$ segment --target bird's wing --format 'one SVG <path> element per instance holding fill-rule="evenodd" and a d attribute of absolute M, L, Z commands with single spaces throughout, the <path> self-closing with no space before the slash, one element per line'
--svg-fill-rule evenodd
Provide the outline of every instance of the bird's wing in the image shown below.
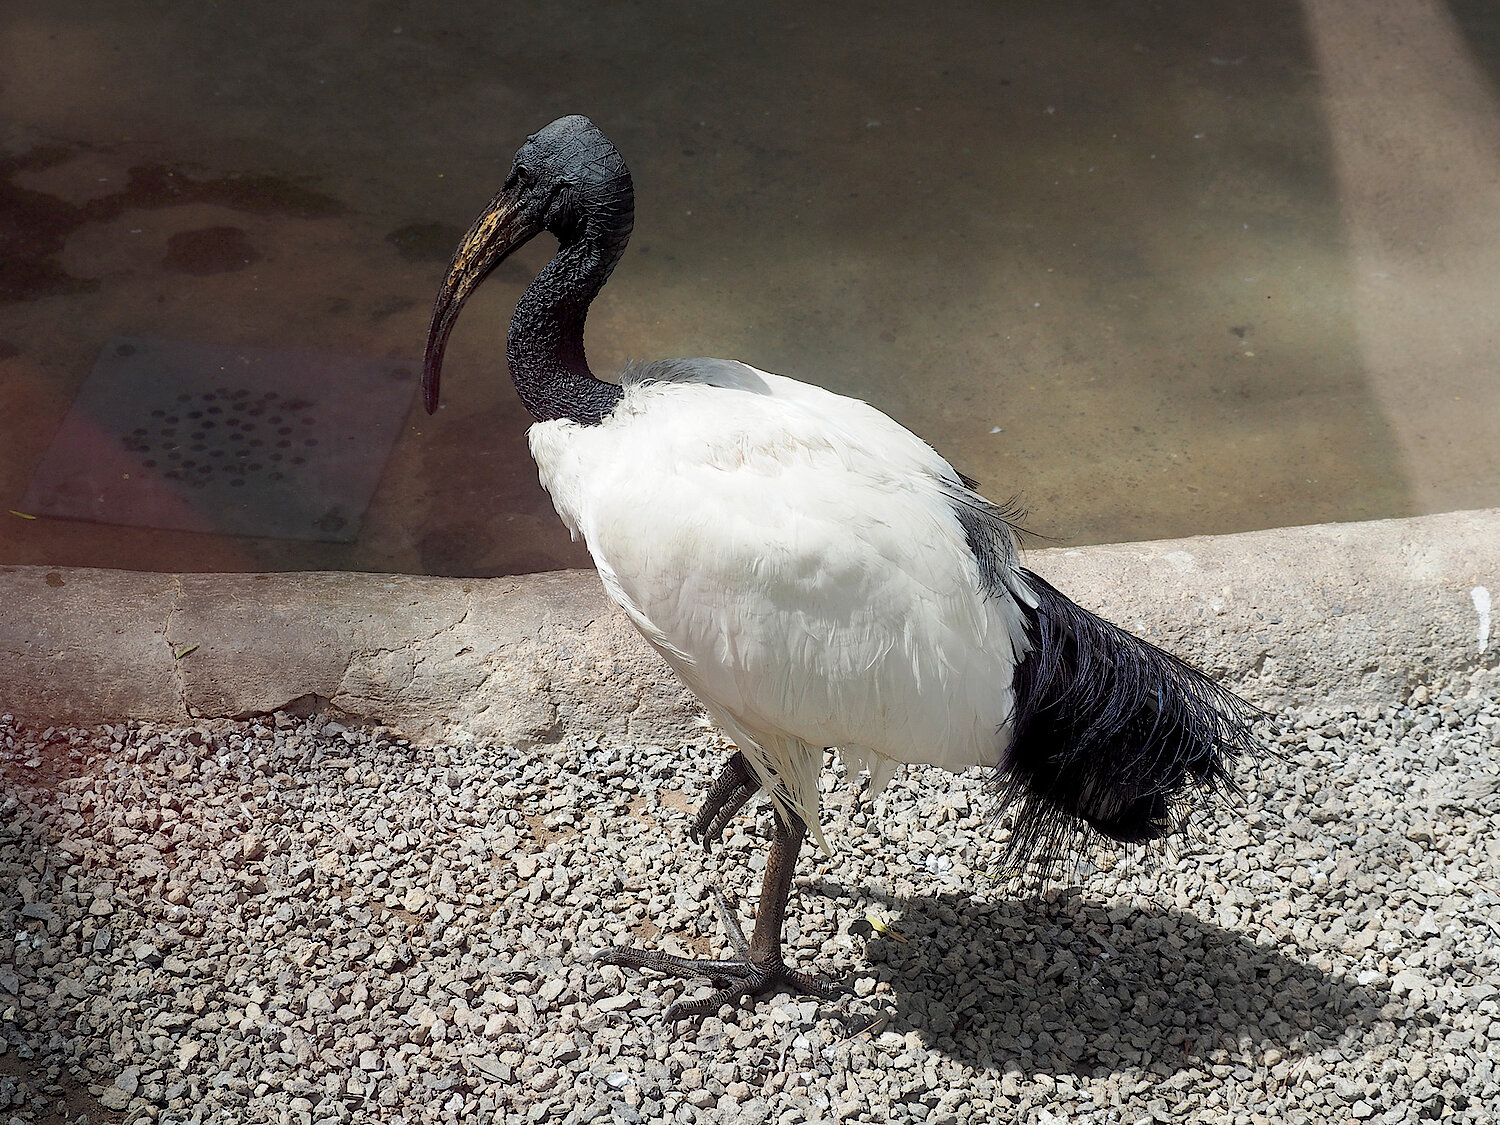
<path fill-rule="evenodd" d="M 628 362 L 620 374 L 620 384 L 627 388 L 654 383 L 696 384 L 768 395 L 773 394 L 772 382 L 794 382 L 781 377 L 769 375 L 741 362 L 714 358 L 700 357 Z"/>
<path fill-rule="evenodd" d="M 701 378 L 633 379 L 616 414 L 597 427 L 542 422 L 531 430 L 533 454 L 561 515 L 586 541 L 609 591 L 707 706 L 740 739 L 850 749 L 871 763 L 924 762 L 959 769 L 997 759 L 1011 711 L 1013 670 L 1027 643 L 1020 611 L 1008 587 L 989 588 L 954 497 L 972 495 L 947 463 L 914 435 L 865 403 L 752 369 L 714 361 Z M 816 786 L 796 782 L 805 819 L 816 825 Z"/>

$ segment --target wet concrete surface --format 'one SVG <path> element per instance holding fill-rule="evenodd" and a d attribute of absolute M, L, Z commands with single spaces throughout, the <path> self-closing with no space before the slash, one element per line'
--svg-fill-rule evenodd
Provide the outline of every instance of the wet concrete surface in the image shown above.
<path fill-rule="evenodd" d="M 0 563 L 171 570 L 333 569 L 483 575 L 588 565 L 553 515 L 524 449 L 526 418 L 504 376 L 504 332 L 514 300 L 550 251 L 543 238 L 503 266 L 474 300 L 449 345 L 443 409 L 431 420 L 413 406 L 356 541 L 343 545 L 11 515 L 106 342 L 122 336 L 408 360 L 419 358 L 431 300 L 456 238 L 495 190 L 520 139 L 558 114 L 583 111 L 599 122 L 630 162 L 638 191 L 635 241 L 590 318 L 590 359 L 604 373 L 635 357 L 724 355 L 867 399 L 925 437 L 997 499 L 1019 494 L 1034 530 L 1061 544 L 1132 540 L 1483 507 L 1500 497 L 1500 387 L 1493 294 L 1500 279 L 1500 25 L 1483 5 L 1435 0 L 1276 0 L 1227 6 L 1084 2 L 949 5 L 477 4 L 422 8 L 398 3 L 214 6 L 167 2 L 101 6 L 67 0 L 0 14 Z"/>

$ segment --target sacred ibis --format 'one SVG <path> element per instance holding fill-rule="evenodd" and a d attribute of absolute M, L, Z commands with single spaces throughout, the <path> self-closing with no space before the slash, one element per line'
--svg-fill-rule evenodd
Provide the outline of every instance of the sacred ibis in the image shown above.
<path fill-rule="evenodd" d="M 1012 854 L 1024 859 L 1053 847 L 1077 828 L 1131 843 L 1157 839 L 1177 829 L 1192 797 L 1226 789 L 1234 760 L 1252 747 L 1255 709 L 1180 660 L 1083 610 L 1021 564 L 1008 510 L 986 499 L 926 443 L 868 404 L 726 359 L 687 358 L 633 364 L 614 382 L 596 378 L 584 356 L 585 315 L 625 249 L 633 224 L 633 185 L 623 158 L 588 118 L 569 115 L 543 128 L 521 145 L 503 186 L 461 241 L 434 307 L 424 366 L 425 406 L 436 410 L 444 349 L 465 300 L 506 256 L 544 230 L 557 237 L 557 253 L 520 295 L 509 330 L 507 356 L 516 391 L 535 420 L 527 438 L 543 484 L 573 536 L 582 536 L 608 593 L 738 747 L 707 794 L 692 831 L 708 847 L 747 800 L 763 789 L 773 802 L 774 835 L 750 940 L 725 910 L 735 957 L 699 961 L 628 947 L 606 950 L 602 960 L 712 980 L 718 990 L 704 1001 L 674 1003 L 668 1018 L 715 1012 L 721 1004 L 784 987 L 822 995 L 828 985 L 783 963 L 781 931 L 795 864 L 807 832 L 822 844 L 818 781 L 826 749 L 834 748 L 878 790 L 902 763 L 991 770 L 1001 806 L 1013 806 Z"/>

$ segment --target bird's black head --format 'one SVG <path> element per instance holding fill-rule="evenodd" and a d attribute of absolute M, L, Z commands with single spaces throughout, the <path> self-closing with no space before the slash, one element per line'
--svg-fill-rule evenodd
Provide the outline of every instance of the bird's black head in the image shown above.
<path fill-rule="evenodd" d="M 633 188 L 628 168 L 615 147 L 586 116 L 572 115 L 554 121 L 527 139 L 517 152 L 502 195 L 508 191 L 533 209 L 542 226 L 565 244 L 590 236 L 617 233 L 622 219 L 627 237 L 633 217 Z"/>
<path fill-rule="evenodd" d="M 508 255 L 545 229 L 555 235 L 563 248 L 582 242 L 597 246 L 599 252 L 617 258 L 633 225 L 633 188 L 628 168 L 615 147 L 587 117 L 573 114 L 554 121 L 528 138 L 517 152 L 504 185 L 468 231 L 455 254 L 433 311 L 424 363 L 424 400 L 430 414 L 437 406 L 442 359 L 449 334 L 467 298 Z"/>

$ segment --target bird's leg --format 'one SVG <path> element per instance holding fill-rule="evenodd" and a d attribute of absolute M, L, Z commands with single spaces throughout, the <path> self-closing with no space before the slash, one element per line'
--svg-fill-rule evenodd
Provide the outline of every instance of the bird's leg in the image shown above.
<path fill-rule="evenodd" d="M 788 823 L 779 810 L 775 813 L 775 833 L 768 859 L 753 930 L 748 943 L 721 898 L 731 942 L 737 947 L 738 958 L 721 960 L 684 958 L 660 952 L 618 947 L 601 952 L 596 960 L 637 968 L 649 968 L 680 977 L 703 976 L 719 987 L 712 995 L 696 1001 L 676 1001 L 665 1013 L 667 1021 L 715 1013 L 722 1005 L 735 1003 L 743 997 L 761 995 L 785 987 L 806 994 L 828 996 L 832 987 L 820 978 L 788 968 L 782 959 L 782 929 L 797 857 L 806 832 L 803 820 L 793 815 Z"/>
<path fill-rule="evenodd" d="M 760 788 L 760 781 L 741 753 L 737 750 L 728 760 L 711 786 L 690 830 L 691 838 L 701 843 L 705 851 L 711 851 L 713 844 L 718 841 L 727 823 Z"/>

